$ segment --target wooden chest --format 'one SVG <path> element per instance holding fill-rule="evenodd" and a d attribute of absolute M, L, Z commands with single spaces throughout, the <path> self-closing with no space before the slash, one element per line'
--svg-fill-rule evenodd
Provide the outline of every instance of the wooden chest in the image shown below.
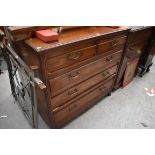
<path fill-rule="evenodd" d="M 32 68 L 36 69 L 36 76 L 42 79 L 42 81 L 47 85 L 47 90 L 43 92 L 39 90 L 36 92 L 38 101 L 39 111 L 41 115 L 47 123 L 51 128 L 58 128 L 62 127 L 69 122 L 89 108 L 105 96 L 111 93 L 117 73 L 118 67 L 121 60 L 129 29 L 126 27 L 113 28 L 107 27 L 82 27 L 77 29 L 69 30 L 65 31 L 60 34 L 58 42 L 48 43 L 43 42 L 37 38 L 33 37 L 24 40 L 12 41 L 11 40 L 12 46 L 15 50 L 26 63 Z"/>
<path fill-rule="evenodd" d="M 115 83 L 115 84 L 114 88 L 116 89 L 122 86 L 124 78 L 125 71 L 128 63 L 129 64 L 131 63 L 129 62 L 135 61 L 137 59 L 139 60 L 141 57 L 142 53 L 143 53 L 146 46 L 152 33 L 153 28 L 151 27 L 145 27 L 141 26 L 137 27 L 132 26 L 134 27 L 130 27 L 131 29 L 129 33 L 125 48 L 125 49 L 122 61 L 121 62 L 117 76 Z M 136 69 L 138 68 L 138 64 L 135 66 L 137 66 Z M 132 70 L 135 70 L 135 68 L 132 68 Z"/>

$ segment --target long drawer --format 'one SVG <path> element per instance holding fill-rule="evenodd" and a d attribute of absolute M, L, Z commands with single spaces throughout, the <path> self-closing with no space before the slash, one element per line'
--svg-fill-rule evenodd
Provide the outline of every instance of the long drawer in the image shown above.
<path fill-rule="evenodd" d="M 54 120 L 57 128 L 62 126 L 80 114 L 84 111 L 89 107 L 95 103 L 93 102 L 95 102 L 100 99 L 104 96 L 110 92 L 111 92 L 114 81 L 114 79 L 112 79 L 108 81 L 105 81 L 101 84 L 96 87 L 98 88 L 96 88 L 87 94 L 85 95 L 81 98 L 75 101 L 71 104 L 63 109 L 59 111 L 54 114 Z"/>
<path fill-rule="evenodd" d="M 100 59 L 96 61 L 81 67 L 72 71 L 55 78 L 52 79 L 48 82 L 50 82 L 51 92 L 51 96 L 54 96 L 62 92 L 68 88 L 72 87 L 72 86 L 81 82 L 89 78 L 111 66 L 118 63 L 119 62 L 122 55 L 122 51 L 120 51 L 118 52 L 113 54 L 106 57 Z"/>
<path fill-rule="evenodd" d="M 96 52 L 96 45 L 88 47 L 75 51 L 72 51 L 72 52 L 57 56 L 58 57 L 52 57 L 54 58 L 47 59 L 47 69 L 51 71 L 57 70 L 58 69 L 63 68 L 76 63 L 90 58 L 94 56 L 95 56 Z"/>
<path fill-rule="evenodd" d="M 53 109 L 59 106 L 60 106 L 69 100 L 75 97 L 88 89 L 101 82 L 110 76 L 115 74 L 117 70 L 117 65 L 116 65 L 112 67 L 107 69 L 108 70 L 105 70 L 89 79 L 71 88 L 65 91 L 57 96 L 56 96 L 51 99 L 52 105 L 52 107 Z"/>

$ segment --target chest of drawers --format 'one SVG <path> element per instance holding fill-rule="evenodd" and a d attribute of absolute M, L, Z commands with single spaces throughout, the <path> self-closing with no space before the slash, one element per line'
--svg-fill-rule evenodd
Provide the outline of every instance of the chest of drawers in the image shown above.
<path fill-rule="evenodd" d="M 26 63 L 30 68 L 37 68 L 36 72 L 36 76 L 40 78 L 46 85 L 47 89 L 43 91 L 37 90 L 38 109 L 41 115 L 48 125 L 52 128 L 60 128 L 88 109 L 96 103 L 105 96 L 111 93 L 113 88 L 119 65 L 122 58 L 123 53 L 129 29 L 126 27 L 113 28 L 107 27 L 83 27 L 72 30 L 65 31 L 61 33 L 58 42 L 49 43 L 45 43 L 37 38 L 33 37 L 27 39 L 15 41 L 11 41 L 13 48 Z"/>

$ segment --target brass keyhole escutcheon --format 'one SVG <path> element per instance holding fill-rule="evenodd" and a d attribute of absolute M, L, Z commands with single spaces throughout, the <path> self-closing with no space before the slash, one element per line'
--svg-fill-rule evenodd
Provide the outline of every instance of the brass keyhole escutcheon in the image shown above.
<path fill-rule="evenodd" d="M 112 62 L 113 60 L 113 56 L 111 56 L 105 59 L 109 62 Z"/>
<path fill-rule="evenodd" d="M 80 58 L 81 56 L 81 52 L 73 52 L 75 53 L 71 53 L 69 56 L 69 59 L 74 60 L 76 60 Z"/>
<path fill-rule="evenodd" d="M 110 74 L 109 71 L 105 71 L 107 72 L 103 72 L 102 75 L 104 77 L 105 77 Z"/>
<path fill-rule="evenodd" d="M 80 73 L 78 70 L 77 72 L 70 74 L 69 75 L 70 80 L 71 79 L 75 79 L 79 77 Z"/>
<path fill-rule="evenodd" d="M 113 41 L 109 44 L 113 47 L 117 45 L 117 41 Z"/>
<path fill-rule="evenodd" d="M 70 96 L 76 94 L 78 91 L 76 88 L 75 89 L 68 92 L 68 96 L 69 94 Z"/>

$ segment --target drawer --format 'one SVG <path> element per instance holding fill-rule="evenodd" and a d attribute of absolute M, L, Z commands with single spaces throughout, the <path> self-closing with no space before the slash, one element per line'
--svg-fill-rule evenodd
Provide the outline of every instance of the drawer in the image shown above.
<path fill-rule="evenodd" d="M 88 47 L 75 51 L 71 52 L 65 54 L 50 58 L 51 59 L 47 59 L 47 63 L 46 64 L 48 72 L 49 70 L 52 71 L 63 68 L 76 63 L 90 58 L 94 56 L 95 56 L 96 52 L 96 45 Z"/>
<path fill-rule="evenodd" d="M 107 68 L 116 64 L 120 61 L 122 55 L 122 51 L 120 51 L 118 52 L 113 54 L 106 57 L 100 59 L 91 63 L 81 67 L 72 71 L 57 77 L 52 79 L 49 81 L 51 89 L 51 96 L 54 96 L 67 89 L 68 88 L 72 87 L 72 86 L 81 82 L 95 75 L 95 74 L 99 73 Z"/>
<path fill-rule="evenodd" d="M 120 33 L 116 33 L 103 36 L 99 39 L 99 44 L 102 43 L 113 40 L 124 37 L 127 37 L 128 33 L 129 32 L 118 32 Z"/>
<path fill-rule="evenodd" d="M 104 83 L 100 84 L 99 86 L 79 99 L 73 102 L 68 106 L 59 111 L 55 112 L 54 113 L 54 120 L 57 128 L 62 126 L 77 116 L 83 112 L 91 106 L 97 101 L 101 99 L 104 96 L 108 94 L 112 90 L 113 82 L 115 80 L 111 79 L 113 80 L 107 81 Z"/>
<path fill-rule="evenodd" d="M 113 75 L 115 75 L 115 74 L 117 70 L 117 66 L 118 65 L 114 66 L 106 70 L 104 70 L 104 71 L 85 81 L 65 91 L 59 95 L 55 97 L 54 96 L 51 100 L 52 104 L 52 107 L 53 109 L 59 106 L 60 106 L 69 100 L 75 97 L 88 89 L 101 82 L 107 78 Z"/>
<path fill-rule="evenodd" d="M 118 38 L 111 40 L 98 44 L 97 53 L 98 54 L 102 54 L 107 52 L 111 52 L 110 51 L 115 49 L 119 50 L 123 50 L 126 40 L 126 38 L 128 37 L 124 36 L 120 38 Z"/>

